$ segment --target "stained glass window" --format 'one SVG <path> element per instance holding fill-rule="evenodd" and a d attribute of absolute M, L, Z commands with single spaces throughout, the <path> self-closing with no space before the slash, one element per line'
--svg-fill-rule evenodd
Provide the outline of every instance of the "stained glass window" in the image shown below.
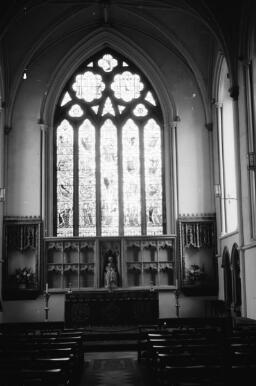
<path fill-rule="evenodd" d="M 147 227 L 147 234 L 162 234 L 162 173 L 161 150 L 161 131 L 159 126 L 154 119 L 150 119 L 144 127 L 144 134 L 145 158 L 144 156 L 145 164 L 145 181 L 146 203 Z"/>
<path fill-rule="evenodd" d="M 142 82 L 140 80 L 140 76 L 136 74 L 132 74 L 131 72 L 127 71 L 120 73 L 114 76 L 114 81 L 111 85 L 111 89 L 114 91 L 114 95 L 116 98 L 124 100 L 125 102 L 129 102 L 140 97 L 141 90 L 142 90 L 144 86 Z"/>
<path fill-rule="evenodd" d="M 115 116 L 115 112 L 110 98 L 108 97 L 105 102 L 103 109 L 102 116 L 106 115 L 107 114 L 111 114 L 109 115 Z"/>
<path fill-rule="evenodd" d="M 57 179 L 56 183 L 57 187 L 57 222 L 58 236 L 73 236 L 73 129 L 67 120 L 63 120 L 56 130 L 57 154 L 56 159 Z"/>
<path fill-rule="evenodd" d="M 95 128 L 87 118 L 79 128 L 79 139 L 78 143 L 79 149 L 79 189 L 79 236 L 96 236 L 96 177 L 95 142 Z"/>
<path fill-rule="evenodd" d="M 101 165 L 100 169 L 101 173 L 101 234 L 105 236 L 110 235 L 118 235 L 119 231 L 119 217 L 118 194 L 118 180 L 117 135 L 117 130 L 112 121 L 108 118 L 100 129 L 100 142 L 101 144 L 100 149 Z"/>
<path fill-rule="evenodd" d="M 139 129 L 132 119 L 129 119 L 125 124 L 122 131 L 123 166 L 123 187 L 124 209 L 124 235 L 141 235 L 141 199 L 140 178 L 141 172 L 140 163 L 139 140 Z"/>
<path fill-rule="evenodd" d="M 55 187 L 54 191 L 56 206 L 55 218 L 56 235 L 63 237 L 77 236 L 158 235 L 164 233 L 163 192 L 163 171 L 162 114 L 158 99 L 152 87 L 144 75 L 135 65 L 112 50 L 106 49 L 92 57 L 79 67 L 67 83 L 61 94 L 55 115 Z"/>
<path fill-rule="evenodd" d="M 69 115 L 72 117 L 81 117 L 84 113 L 80 106 L 78 104 L 74 104 L 76 105 L 73 105 L 69 111 Z"/>

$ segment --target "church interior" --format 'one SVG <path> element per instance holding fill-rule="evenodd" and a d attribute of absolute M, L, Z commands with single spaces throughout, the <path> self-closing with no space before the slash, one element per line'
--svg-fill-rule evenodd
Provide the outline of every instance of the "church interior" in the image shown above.
<path fill-rule="evenodd" d="M 65 339 L 80 347 L 73 357 L 72 372 L 80 370 L 86 332 L 106 332 L 99 339 L 113 338 L 115 332 L 133 331 L 139 343 L 134 346 L 139 361 L 147 364 L 161 385 L 224 385 L 228 375 L 234 384 L 255 367 L 256 331 L 256 45 L 256 5 L 254 1 L 168 0 L 8 0 L 0 4 L 0 329 L 0 369 L 5 385 L 79 385 L 79 381 L 67 377 L 67 358 L 51 357 L 40 358 L 40 370 L 17 361 L 19 383 L 10 375 L 7 351 L 24 349 L 27 354 L 32 340 L 59 339 L 64 349 Z M 198 341 L 206 339 L 209 347 L 203 364 L 194 354 L 178 363 L 177 343 L 187 345 L 192 336 Z M 214 340 L 218 341 L 218 353 L 229 346 L 228 366 L 215 362 L 216 351 L 209 349 Z M 225 367 L 223 378 L 214 379 L 216 366 Z M 235 342 L 243 345 L 243 354 L 235 355 L 232 350 Z M 165 348 L 155 350 L 156 341 Z M 192 356 L 196 367 L 190 367 Z M 97 385 L 93 381 L 80 384 Z M 74 349 L 65 346 L 66 353 Z"/>

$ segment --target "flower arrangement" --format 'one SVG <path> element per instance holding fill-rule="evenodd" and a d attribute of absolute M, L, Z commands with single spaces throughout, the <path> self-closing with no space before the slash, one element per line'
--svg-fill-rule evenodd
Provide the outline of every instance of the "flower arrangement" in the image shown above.
<path fill-rule="evenodd" d="M 197 281 L 202 279 L 204 275 L 204 271 L 201 269 L 199 265 L 195 264 L 191 265 L 188 271 L 189 280 L 193 282 Z"/>
<path fill-rule="evenodd" d="M 25 285 L 32 284 L 34 281 L 34 273 L 33 273 L 31 268 L 23 267 L 25 268 L 20 268 L 16 269 L 16 273 L 15 274 L 16 278 L 16 282 L 19 284 L 27 284 Z"/>

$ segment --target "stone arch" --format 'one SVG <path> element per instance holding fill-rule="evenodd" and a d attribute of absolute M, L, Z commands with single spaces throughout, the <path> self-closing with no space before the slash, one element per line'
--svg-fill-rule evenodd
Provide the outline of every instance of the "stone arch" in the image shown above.
<path fill-rule="evenodd" d="M 45 159 L 41 162 L 46 165 L 44 178 L 45 182 L 45 189 L 42 194 L 43 209 L 42 214 L 44 218 L 48 235 L 52 235 L 53 231 L 52 215 L 53 211 L 53 156 L 53 132 L 55 108 L 60 95 L 68 80 L 79 67 L 85 61 L 103 49 L 107 48 L 112 49 L 135 64 L 138 68 L 150 82 L 158 98 L 163 116 L 163 129 L 166 146 L 166 151 L 168 162 L 168 166 L 171 170 L 176 167 L 176 153 L 172 151 L 172 146 L 175 146 L 175 142 L 172 137 L 172 130 L 176 130 L 177 121 L 178 121 L 176 104 L 173 97 L 166 86 L 165 80 L 160 70 L 151 58 L 145 55 L 144 51 L 126 37 L 121 34 L 101 28 L 76 45 L 63 59 L 52 75 L 49 88 L 42 102 L 39 122 L 44 130 L 44 147 L 43 152 Z M 177 180 L 173 177 L 168 193 L 168 200 L 172 205 L 166 205 L 168 212 L 165 216 L 170 219 L 169 223 L 170 233 L 173 233 L 175 228 L 175 219 L 177 215 L 176 201 L 176 190 Z M 176 172 L 172 171 L 172 176 L 176 176 Z M 164 185 L 165 193 L 167 189 Z"/>
<path fill-rule="evenodd" d="M 103 48 L 108 47 L 113 49 L 129 59 L 139 68 L 150 81 L 157 94 L 163 112 L 165 125 L 174 120 L 177 115 L 177 108 L 173 97 L 167 89 L 165 85 L 165 81 L 160 70 L 149 56 L 145 55 L 144 51 L 126 37 L 119 33 L 110 31 L 104 29 L 100 29 L 93 33 L 83 41 L 73 48 L 72 52 L 68 52 L 61 62 L 52 76 L 52 81 L 48 82 L 51 85 L 42 103 L 41 107 L 40 120 L 49 126 L 52 126 L 55 105 L 57 101 L 61 91 L 69 78 L 79 65 L 87 59 Z"/>
<path fill-rule="evenodd" d="M 232 298 L 233 310 L 234 312 L 237 316 L 241 316 L 241 306 L 242 302 L 241 293 L 241 287 L 240 266 L 240 258 L 238 249 L 238 245 L 235 243 L 232 248 L 231 255 L 231 260 L 232 282 Z"/>
<path fill-rule="evenodd" d="M 224 270 L 224 292 L 226 307 L 229 309 L 231 305 L 232 301 L 232 283 L 231 266 L 230 255 L 229 251 L 227 247 L 224 247 L 224 249 L 222 255 L 222 265 L 221 265 Z"/>

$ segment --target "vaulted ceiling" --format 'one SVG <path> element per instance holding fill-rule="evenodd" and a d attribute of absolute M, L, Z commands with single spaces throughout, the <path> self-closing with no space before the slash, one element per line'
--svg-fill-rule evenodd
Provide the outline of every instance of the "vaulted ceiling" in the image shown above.
<path fill-rule="evenodd" d="M 253 14 L 255 8 L 251 0 L 240 2 L 217 0 L 94 0 L 37 0 L 27 1 L 9 0 L 0 4 L 0 29 L 2 65 L 4 69 L 6 82 L 6 91 L 12 87 L 13 80 L 20 76 L 20 72 L 32 61 L 47 51 L 51 47 L 57 47 L 65 41 L 69 41 L 70 48 L 86 36 L 102 28 L 109 28 L 125 36 L 129 36 L 131 30 L 136 31 L 140 36 L 151 37 L 166 46 L 189 63 L 194 63 L 198 70 L 210 95 L 212 59 L 217 50 L 222 49 L 227 56 L 238 58 L 241 53 L 241 37 L 239 38 L 242 29 L 247 27 L 241 25 L 242 16 Z M 234 60 L 233 67 L 234 75 L 237 68 Z"/>

